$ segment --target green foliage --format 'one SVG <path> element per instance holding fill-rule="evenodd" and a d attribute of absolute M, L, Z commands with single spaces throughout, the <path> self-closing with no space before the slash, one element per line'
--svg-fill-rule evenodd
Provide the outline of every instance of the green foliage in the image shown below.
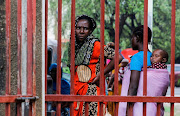
<path fill-rule="evenodd" d="M 153 25 L 153 49 L 155 49 L 159 48 L 163 49 L 167 51 L 169 55 L 169 60 L 171 57 L 170 58 L 171 54 L 171 3 L 170 1 L 158 0 L 159 1 L 154 1 Z M 176 40 L 175 52 L 176 58 L 180 57 L 180 51 L 179 53 L 180 48 L 178 44 L 180 43 L 180 32 L 177 30 L 180 30 L 180 16 L 178 15 L 177 14 L 180 13 L 180 8 L 176 7 Z M 180 4 L 180 2 L 178 2 L 177 1 L 176 6 L 179 6 Z M 170 60 L 167 62 L 170 63 Z"/>
<path fill-rule="evenodd" d="M 159 48 L 166 50 L 169 54 L 170 57 L 171 49 L 171 1 L 169 0 L 154 0 L 153 7 L 153 50 Z M 120 38 L 120 42 L 119 44 L 121 49 L 130 48 L 131 46 L 131 35 L 132 31 L 136 26 L 141 25 L 144 23 L 144 0 L 121 0 L 120 3 L 120 16 L 119 20 L 120 22 L 119 26 L 120 28 L 119 32 Z M 76 0 L 76 16 L 80 15 L 85 14 L 94 18 L 97 24 L 97 27 L 93 33 L 96 37 L 100 38 L 100 10 L 101 12 L 100 5 L 100 0 Z M 105 44 L 110 41 L 115 41 L 115 0 L 105 0 L 105 39 Z M 71 0 L 63 0 L 62 21 L 62 36 L 67 39 L 68 39 L 70 35 L 71 23 Z M 180 5 L 180 0 L 176 1 L 176 49 L 176 58 L 180 56 L 180 45 L 179 47 L 180 39 Z M 49 13 L 50 17 L 57 18 L 57 11 L 58 3 L 57 5 L 58 0 L 50 0 L 49 3 Z M 54 27 L 56 31 L 57 29 L 57 21 Z M 63 56 L 67 57 L 67 54 Z M 63 58 L 64 61 L 67 58 Z M 170 63 L 170 60 L 167 62 Z"/>

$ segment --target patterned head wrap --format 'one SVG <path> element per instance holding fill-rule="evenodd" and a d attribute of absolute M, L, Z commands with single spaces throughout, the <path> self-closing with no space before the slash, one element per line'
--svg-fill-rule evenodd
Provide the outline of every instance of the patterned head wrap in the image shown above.
<path fill-rule="evenodd" d="M 96 27 L 96 23 L 94 19 L 86 15 L 80 15 L 82 16 L 78 16 L 75 21 L 75 27 L 76 27 L 79 20 L 84 19 L 88 20 L 90 27 L 90 28 L 93 32 Z"/>
<path fill-rule="evenodd" d="M 80 64 L 88 65 L 90 61 L 92 53 L 94 47 L 94 43 L 95 41 L 99 41 L 99 39 L 95 38 L 94 37 L 91 33 L 85 40 L 84 43 L 81 44 L 79 43 L 75 40 L 75 65 L 82 65 Z M 90 27 L 89 27 L 92 31 L 93 32 L 96 27 L 96 23 L 94 19 L 86 15 L 80 15 L 82 16 L 78 16 L 75 21 L 75 26 L 77 26 L 78 21 L 82 19 L 84 19 L 88 20 L 89 24 Z M 68 66 L 70 66 L 70 46 L 69 44 L 69 48 L 68 52 L 69 50 Z"/>

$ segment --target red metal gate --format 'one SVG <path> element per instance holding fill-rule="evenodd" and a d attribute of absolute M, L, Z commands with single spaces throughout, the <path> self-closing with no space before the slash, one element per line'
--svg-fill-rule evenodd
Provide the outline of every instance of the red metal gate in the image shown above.
<path fill-rule="evenodd" d="M 36 32 L 36 0 L 27 0 L 27 12 L 28 16 L 27 21 L 27 31 L 28 51 L 27 56 L 28 54 L 27 65 L 27 81 L 28 79 L 27 88 L 27 95 L 23 96 L 21 92 L 21 49 L 21 17 L 21 0 L 17 0 L 18 6 L 17 12 L 18 16 L 17 23 L 18 49 L 18 79 L 17 84 L 18 88 L 17 91 L 17 95 L 10 95 L 10 90 L 11 84 L 10 86 L 11 74 L 11 32 L 10 28 L 11 18 L 11 0 L 6 0 L 6 56 L 7 60 L 6 64 L 6 93 L 4 96 L 0 96 L 0 103 L 6 103 L 6 116 L 10 116 L 10 103 L 17 103 L 17 116 L 21 115 L 20 109 L 21 107 L 21 102 L 24 101 L 27 103 L 30 103 L 30 108 L 27 115 L 36 115 L 35 99 L 37 99 L 36 94 L 36 86 L 35 82 L 36 80 L 36 76 L 35 69 L 36 71 L 35 59 L 34 52 L 35 54 Z M 180 103 L 180 97 L 174 97 L 174 68 L 171 68 L 171 97 L 150 97 L 146 96 L 147 94 L 147 68 L 145 68 L 144 72 L 144 93 L 143 91 L 144 96 L 140 97 L 129 97 L 118 96 L 118 65 L 115 66 L 115 95 L 111 96 L 107 96 L 103 95 L 104 91 L 104 85 L 103 81 L 100 81 L 101 95 L 97 96 L 78 96 L 74 95 L 74 83 L 75 82 L 71 81 L 71 95 L 61 95 L 61 89 L 60 91 L 61 83 L 61 72 L 60 68 L 61 58 L 61 34 L 62 4 L 62 0 L 59 0 L 58 3 L 58 45 L 58 59 L 57 65 L 58 63 L 57 82 L 57 94 L 45 94 L 45 100 L 46 102 L 50 101 L 54 101 L 58 102 L 57 109 L 57 116 L 61 115 L 61 102 L 71 102 L 70 112 L 71 116 L 73 116 L 73 108 L 74 110 L 73 102 L 77 101 L 81 101 L 86 102 L 86 115 L 88 115 L 87 110 L 88 112 L 88 103 L 93 101 L 100 102 L 100 115 L 103 115 L 102 111 L 104 106 L 102 106 L 103 102 L 114 102 L 116 105 L 115 111 L 115 115 L 117 116 L 118 108 L 118 102 L 144 102 L 144 116 L 146 115 L 146 102 L 157 102 L 158 106 L 157 115 L 160 115 L 160 103 L 166 102 L 171 103 L 171 116 L 174 116 L 174 103 Z M 71 32 L 72 38 L 71 45 L 72 43 L 71 52 L 72 56 L 71 63 L 71 80 L 74 80 L 74 59 L 75 50 L 74 46 L 75 42 L 75 0 L 72 0 L 72 4 L 71 9 L 72 9 L 71 16 Z M 171 67 L 174 67 L 175 61 L 175 13 L 176 1 L 172 0 L 172 5 L 171 28 Z M 104 61 L 104 55 L 103 51 L 104 39 L 104 14 L 105 0 L 101 0 L 101 37 L 100 35 L 101 43 L 101 80 L 104 80 L 103 72 L 104 66 L 103 67 Z M 115 26 L 116 24 L 115 37 L 115 52 L 116 56 L 115 64 L 118 64 L 118 58 L 117 53 L 118 55 L 119 31 L 119 0 L 116 0 L 116 19 Z M 147 16 L 148 0 L 144 0 L 144 28 L 145 33 L 143 38 L 147 38 Z M 45 49 L 47 46 L 47 22 L 48 0 L 46 0 L 45 8 L 46 12 L 45 18 L 46 20 L 45 25 L 46 29 L 45 36 L 46 37 L 45 42 Z M 147 53 L 147 41 L 144 41 L 144 47 L 145 53 Z M 45 59 L 47 65 L 47 50 L 46 49 Z M 144 59 L 146 59 L 148 54 L 144 54 Z M 47 81 L 47 75 L 45 77 L 45 84 Z M 45 85 L 46 89 L 45 93 L 47 93 L 47 84 Z M 147 65 L 147 61 L 145 60 L 144 65 Z M 48 69 L 46 64 L 45 69 Z M 45 70 L 46 75 L 48 70 Z"/>
<path fill-rule="evenodd" d="M 11 114 L 10 104 L 12 103 L 16 103 L 16 108 L 17 106 L 16 112 L 17 116 L 21 116 L 22 107 L 20 103 L 25 102 L 25 104 L 24 115 L 31 116 L 35 116 L 36 114 L 36 108 L 35 101 L 38 97 L 36 95 L 36 72 L 35 74 L 36 66 L 35 52 L 36 34 L 36 0 L 28 0 L 27 3 L 27 44 L 28 48 L 27 53 L 27 91 L 26 89 L 27 95 L 22 95 L 21 90 L 22 90 L 21 85 L 21 79 L 23 78 L 21 75 L 21 58 L 22 32 L 22 19 L 21 21 L 22 11 L 21 9 L 22 5 L 22 0 L 17 0 L 17 60 L 18 64 L 17 81 L 17 94 L 15 95 L 11 95 L 11 89 L 10 91 L 11 85 L 11 63 L 12 59 L 11 58 L 11 25 L 11 0 L 6 0 L 6 28 L 6 61 L 7 59 L 6 66 L 6 91 L 5 95 L 0 96 L 0 103 L 4 103 L 6 104 L 5 109 L 5 114 L 6 116 L 10 116 Z"/>
<path fill-rule="evenodd" d="M 100 110 L 101 116 L 103 115 L 102 110 L 103 110 L 102 105 L 103 102 L 113 102 L 116 104 L 115 107 L 115 116 L 119 115 L 118 114 L 118 102 L 143 102 L 143 115 L 146 116 L 146 103 L 149 102 L 154 102 L 158 103 L 157 111 L 157 115 L 160 116 L 160 103 L 162 103 L 167 102 L 171 104 L 171 110 L 170 112 L 171 116 L 174 116 L 174 103 L 179 103 L 180 101 L 180 97 L 174 97 L 174 67 L 173 69 L 175 62 L 175 13 L 176 1 L 172 0 L 171 31 L 171 81 L 170 85 L 171 89 L 171 96 L 169 97 L 151 97 L 147 96 L 147 68 L 144 68 L 144 82 L 143 95 L 145 95 L 140 97 L 138 96 L 129 97 L 118 96 L 118 70 L 118 55 L 119 31 L 119 0 L 116 0 L 115 23 L 115 44 L 116 42 L 115 48 L 115 52 L 116 56 L 115 64 L 117 64 L 115 67 L 115 89 L 114 91 L 115 95 L 111 96 L 107 96 L 103 95 L 104 91 L 104 85 L 103 81 L 100 81 L 100 83 L 101 95 L 97 96 L 89 96 L 83 95 L 85 96 L 74 95 L 74 83 L 75 82 L 71 81 L 71 90 L 70 95 L 62 95 L 60 91 L 61 81 L 60 82 L 61 76 L 61 71 L 59 67 L 60 67 L 61 59 L 61 30 L 62 0 L 59 0 L 58 3 L 58 56 L 59 54 L 57 63 L 59 68 L 57 73 L 58 87 L 57 85 L 58 90 L 56 94 L 51 94 L 53 95 L 47 94 L 45 96 L 45 101 L 54 101 L 58 102 L 57 113 L 58 116 L 62 115 L 61 114 L 61 102 L 71 102 L 70 113 L 71 116 L 73 116 L 73 108 L 74 110 L 73 102 L 77 101 L 81 101 L 86 102 L 86 110 L 85 112 L 86 116 L 88 115 L 88 103 L 91 102 L 100 102 L 101 105 Z M 71 60 L 71 80 L 74 80 L 74 66 L 75 66 L 74 62 L 74 58 L 75 32 L 75 0 L 71 0 L 72 3 L 71 8 L 71 46 L 71 55 L 72 53 Z M 101 80 L 104 80 L 103 71 L 104 55 L 103 51 L 104 37 L 104 18 L 105 0 L 101 0 L 101 25 L 100 29 L 101 49 Z M 145 0 L 144 3 L 144 34 L 144 38 L 147 38 L 147 24 L 148 18 L 147 20 L 148 14 L 148 0 Z M 144 65 L 147 66 L 147 39 L 144 39 L 144 49 L 145 53 L 144 57 L 145 61 L 144 60 Z M 46 13 L 45 17 L 46 23 L 46 45 L 44 46 L 47 46 L 47 28 L 48 4 L 48 0 L 46 0 Z M 46 91 L 47 89 L 47 83 L 46 85 Z M 46 52 L 46 56 L 47 58 L 47 54 Z M 46 67 L 47 69 L 47 64 Z"/>

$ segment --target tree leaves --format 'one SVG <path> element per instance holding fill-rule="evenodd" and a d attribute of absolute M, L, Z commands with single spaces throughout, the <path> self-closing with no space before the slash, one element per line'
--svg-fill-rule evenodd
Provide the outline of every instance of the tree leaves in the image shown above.
<path fill-rule="evenodd" d="M 171 1 L 167 0 L 154 0 L 153 3 L 153 50 L 159 48 L 166 50 L 169 54 L 170 57 L 171 37 Z M 144 23 L 144 0 L 121 0 L 120 3 L 120 26 L 119 24 L 120 29 L 119 34 L 120 32 L 120 42 L 119 44 L 121 49 L 123 49 L 131 47 L 131 35 L 132 31 L 135 27 Z M 93 33 L 96 37 L 100 38 L 100 0 L 76 0 L 76 16 L 84 14 L 88 15 L 93 18 L 94 18 L 97 24 L 97 27 Z M 105 0 L 105 43 L 106 43 L 110 41 L 114 41 L 115 37 L 115 0 Z M 71 0 L 64 0 L 63 3 L 62 20 L 63 18 L 62 27 L 62 36 L 67 39 L 68 39 L 70 35 L 71 22 Z M 180 1 L 176 1 L 176 57 L 180 57 L 180 45 L 179 47 L 180 39 L 180 5 Z M 57 0 L 50 0 L 49 3 L 50 16 L 56 18 L 57 12 L 56 14 L 57 8 Z M 57 21 L 54 26 L 56 31 L 57 29 Z"/>

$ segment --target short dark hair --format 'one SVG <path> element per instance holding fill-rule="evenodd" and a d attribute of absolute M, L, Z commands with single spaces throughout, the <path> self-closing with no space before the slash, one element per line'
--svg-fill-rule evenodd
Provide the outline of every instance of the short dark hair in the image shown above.
<path fill-rule="evenodd" d="M 136 27 L 133 32 L 133 35 L 140 38 L 140 41 L 143 42 L 143 37 L 144 25 L 139 25 L 141 26 Z M 151 42 L 152 32 L 150 28 L 148 26 L 148 42 Z"/>
<path fill-rule="evenodd" d="M 88 20 L 91 31 L 92 30 L 93 32 L 96 27 L 96 23 L 94 19 L 86 15 L 80 15 L 82 16 L 78 16 L 75 21 L 75 28 L 79 20 L 84 19 Z"/>
<path fill-rule="evenodd" d="M 168 57 L 169 57 L 167 52 L 165 50 L 161 49 L 160 49 L 162 53 L 164 59 L 165 58 L 167 59 L 166 63 L 168 61 Z"/>

